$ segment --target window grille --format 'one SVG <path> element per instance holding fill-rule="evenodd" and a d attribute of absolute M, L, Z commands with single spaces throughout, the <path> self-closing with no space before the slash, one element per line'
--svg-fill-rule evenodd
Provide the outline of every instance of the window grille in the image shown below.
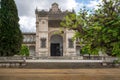
<path fill-rule="evenodd" d="M 46 38 L 42 38 L 40 39 L 41 41 L 41 48 L 46 48 Z"/>
<path fill-rule="evenodd" d="M 74 45 L 72 39 L 68 39 L 68 47 L 70 48 L 74 48 Z"/>

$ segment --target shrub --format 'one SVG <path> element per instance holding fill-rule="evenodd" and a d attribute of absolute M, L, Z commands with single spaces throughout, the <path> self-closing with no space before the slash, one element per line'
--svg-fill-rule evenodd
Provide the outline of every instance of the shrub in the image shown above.
<path fill-rule="evenodd" d="M 20 52 L 20 55 L 25 56 L 29 56 L 29 50 L 27 46 L 26 45 L 22 45 Z"/>

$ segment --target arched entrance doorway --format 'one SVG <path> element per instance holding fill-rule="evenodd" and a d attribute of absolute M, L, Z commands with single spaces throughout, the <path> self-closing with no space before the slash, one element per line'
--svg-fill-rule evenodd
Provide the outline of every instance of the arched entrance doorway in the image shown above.
<path fill-rule="evenodd" d="M 50 44 L 50 55 L 53 56 L 63 56 L 63 37 L 60 35 L 53 35 L 52 37 L 51 35 Z"/>

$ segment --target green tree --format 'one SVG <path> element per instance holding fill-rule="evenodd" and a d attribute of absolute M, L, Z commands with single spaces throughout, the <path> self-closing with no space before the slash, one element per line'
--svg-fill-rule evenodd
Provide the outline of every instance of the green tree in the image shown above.
<path fill-rule="evenodd" d="M 21 47 L 22 41 L 22 34 L 20 30 L 18 22 L 19 20 L 17 9 L 16 5 L 14 1 L 15 0 L 1 0 L 1 8 L 0 13 L 1 11 L 0 16 L 1 21 L 0 26 L 0 56 L 12 56 L 19 53 Z"/>
<path fill-rule="evenodd" d="M 113 56 L 120 56 L 120 0 L 103 0 L 102 3 L 103 4 L 98 6 L 100 6 L 100 9 L 96 10 L 94 15 L 92 19 L 93 21 L 93 22 L 97 23 L 97 26 L 101 29 L 98 33 L 98 35 L 97 33 L 98 38 L 97 40 L 98 44 L 95 44 L 94 47 L 96 46 L 100 46 L 102 49 L 104 46 L 104 50 L 108 55 Z"/>
<path fill-rule="evenodd" d="M 26 45 L 22 45 L 20 52 L 20 55 L 25 56 L 29 56 L 29 50 L 27 46 Z"/>
<path fill-rule="evenodd" d="M 95 54 L 101 51 L 108 54 L 108 55 L 113 56 L 120 56 L 120 0 L 103 0 L 102 3 L 103 4 L 98 5 L 99 7 L 98 9 L 91 12 L 91 11 L 86 9 L 85 6 L 82 10 L 81 8 L 80 11 L 78 15 L 74 14 L 70 14 L 66 16 L 64 21 L 61 22 L 61 25 L 65 28 L 67 28 L 75 31 L 75 34 L 74 39 L 79 38 L 80 42 L 80 44 L 82 47 L 82 52 L 93 54 Z M 90 13 L 92 14 L 89 14 Z"/>

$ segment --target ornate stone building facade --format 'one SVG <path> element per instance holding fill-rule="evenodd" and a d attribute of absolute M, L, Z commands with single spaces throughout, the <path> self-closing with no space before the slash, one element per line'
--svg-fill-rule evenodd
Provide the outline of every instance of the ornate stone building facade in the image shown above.
<path fill-rule="evenodd" d="M 31 48 L 32 50 L 30 51 L 35 50 L 32 52 L 34 52 L 33 55 L 31 51 L 31 56 L 34 55 L 34 56 L 38 56 L 42 57 L 42 56 L 46 57 L 63 56 L 76 56 L 80 55 L 80 47 L 76 45 L 76 41 L 74 41 L 73 43 L 72 38 L 74 34 L 74 31 L 69 30 L 65 29 L 63 29 L 63 33 L 59 33 L 61 28 L 60 22 L 61 22 L 68 13 L 74 13 L 74 11 L 70 11 L 72 12 L 65 10 L 67 11 L 61 11 L 61 9 L 60 9 L 58 4 L 57 3 L 53 3 L 50 10 L 49 11 L 41 10 L 36 9 L 35 11 L 36 17 L 36 36 L 34 32 L 32 35 L 32 36 L 36 37 L 35 41 L 31 36 L 30 40 L 32 38 L 34 43 L 30 44 L 26 44 L 29 46 L 34 46 L 34 48 L 35 49 Z M 29 36 L 30 38 L 30 35 L 24 34 L 24 38 L 25 40 L 25 36 Z M 27 40 L 27 37 L 26 38 Z"/>

